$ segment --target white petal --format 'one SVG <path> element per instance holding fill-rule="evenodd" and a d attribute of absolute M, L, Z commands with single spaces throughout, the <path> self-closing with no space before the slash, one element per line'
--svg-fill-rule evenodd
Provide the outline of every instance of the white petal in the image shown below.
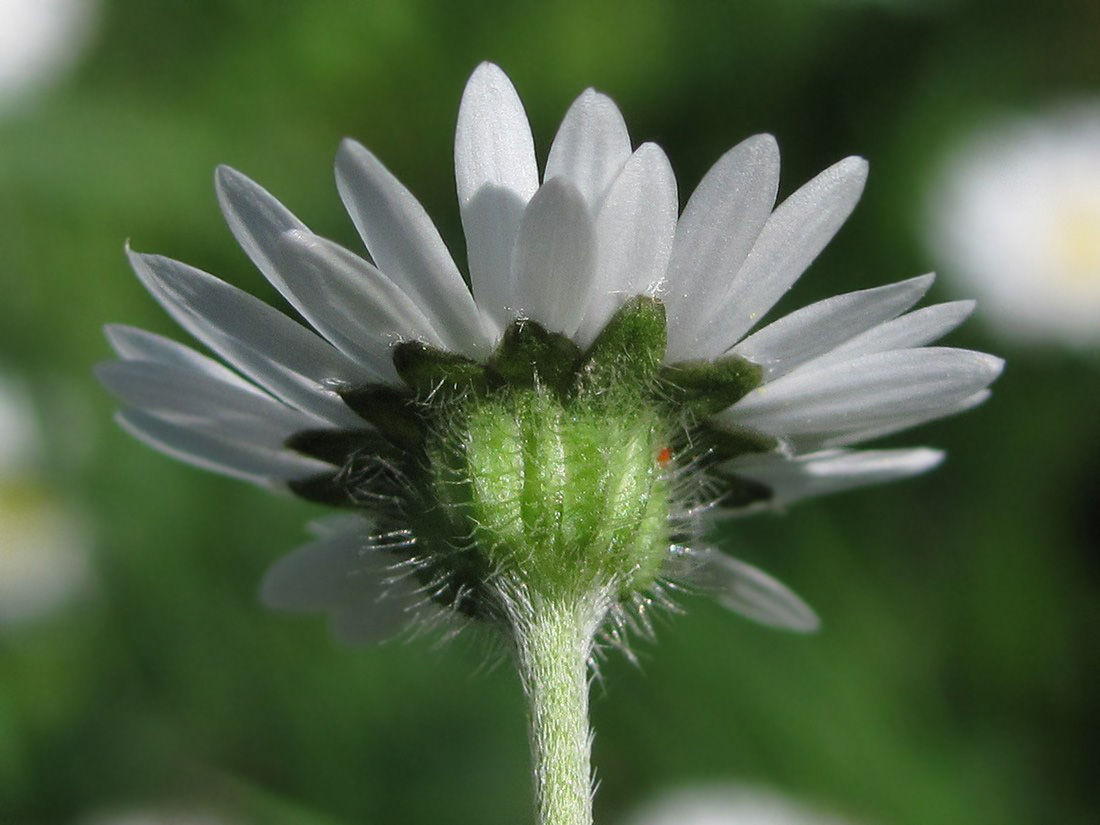
<path fill-rule="evenodd" d="M 419 202 L 366 148 L 350 139 L 341 143 L 336 162 L 337 185 L 344 203 L 378 268 L 416 303 L 448 343 L 463 354 L 476 358 L 488 355 L 492 340 L 482 325 L 482 320 L 472 296 L 435 226 Z"/>
<path fill-rule="evenodd" d="M 772 135 L 756 135 L 745 140 L 730 150 L 711 168 L 690 198 L 678 225 L 663 298 L 669 320 L 669 360 L 676 361 L 699 357 L 696 347 L 699 320 L 712 314 L 715 303 L 723 296 L 752 249 L 774 206 L 779 180 L 779 152 Z"/>
<path fill-rule="evenodd" d="M 835 296 L 800 309 L 774 322 L 750 336 L 733 348 L 732 352 L 762 366 L 767 380 L 773 380 L 878 324 L 893 318 L 917 302 L 932 284 L 934 275 L 926 275 L 890 285 Z"/>
<path fill-rule="evenodd" d="M 748 427 L 775 436 L 826 433 L 841 433 L 896 423 L 911 417 L 930 414 L 956 403 L 985 387 L 995 379 L 1003 367 L 1003 360 L 982 353 L 950 348 L 918 348 L 871 354 L 816 370 L 800 370 L 757 388 L 732 407 L 716 416 L 719 422 Z"/>
<path fill-rule="evenodd" d="M 405 293 L 367 261 L 334 243 L 308 232 L 290 231 L 282 237 L 281 244 L 287 264 L 284 268 L 304 306 L 310 308 L 309 321 L 338 348 L 366 364 L 385 380 L 396 381 L 397 377 L 392 361 L 391 347 L 402 340 L 421 340 L 434 347 L 447 347 L 421 311 Z"/>
<path fill-rule="evenodd" d="M 512 299 L 511 264 L 512 252 L 526 205 L 538 187 L 538 173 L 529 123 L 519 97 L 507 76 L 495 65 L 483 63 L 475 71 L 467 83 L 459 110 L 455 148 L 455 172 L 462 221 L 466 237 L 473 292 L 479 306 L 502 329 L 510 319 L 506 310 Z"/>
<path fill-rule="evenodd" d="M 787 587 L 759 569 L 712 548 L 691 553 L 690 561 L 696 561 L 695 570 L 691 577 L 693 582 L 697 581 L 702 589 L 715 597 L 724 607 L 768 626 L 798 632 L 813 632 L 819 629 L 820 621 L 812 609 Z"/>
<path fill-rule="evenodd" d="M 800 447 L 807 446 L 831 448 L 856 445 L 880 438 L 972 409 L 985 402 L 992 395 L 989 390 L 985 389 L 965 398 L 958 402 L 934 411 L 885 425 L 822 439 L 797 439 Z"/>
<path fill-rule="evenodd" d="M 561 176 L 571 181 L 594 211 L 600 205 L 605 194 L 631 155 L 631 144 L 626 124 L 618 108 L 610 98 L 589 88 L 577 98 L 566 114 L 550 149 L 543 181 Z"/>
<path fill-rule="evenodd" d="M 543 185 L 532 199 L 526 211 L 516 244 L 513 265 L 515 288 L 513 315 L 538 321 L 550 331 L 572 335 L 581 321 L 589 291 L 592 287 L 595 244 L 593 225 L 589 210 L 579 192 L 564 178 L 555 178 Z"/>
<path fill-rule="evenodd" d="M 597 247 L 593 283 L 583 321 L 575 339 L 584 348 L 591 343 L 626 299 L 641 294 L 653 294 L 666 272 L 676 226 L 678 205 L 676 180 L 667 158 L 656 144 L 645 143 L 635 151 L 610 189 L 596 218 L 595 230 Z"/>
<path fill-rule="evenodd" d="M 334 607 L 350 595 L 375 587 L 380 594 L 384 587 L 383 580 L 389 577 L 396 557 L 370 546 L 371 524 L 359 518 L 359 524 L 338 532 L 332 532 L 302 546 L 275 562 L 263 576 L 260 592 L 263 604 L 269 608 L 297 612 L 321 611 Z"/>
<path fill-rule="evenodd" d="M 349 410 L 331 388 L 335 384 L 361 384 L 374 379 L 373 373 L 345 356 L 311 331 L 260 300 L 202 271 L 170 259 L 128 252 L 131 264 L 142 282 L 154 297 L 183 328 L 247 376 L 292 406 L 322 416 L 336 425 L 362 426 L 361 419 Z"/>
<path fill-rule="evenodd" d="M 268 398 L 258 388 L 221 364 L 184 345 L 153 333 L 122 325 L 106 325 L 104 330 L 111 346 L 122 359 L 130 361 L 143 361 L 180 367 L 203 374 L 217 381 L 235 386 L 244 391 L 258 393 L 261 397 Z"/>
<path fill-rule="evenodd" d="M 370 533 L 372 529 L 372 522 L 367 521 L 364 516 L 358 513 L 350 513 L 344 512 L 324 516 L 313 520 L 306 524 L 306 528 L 310 535 L 321 538 L 351 531 Z"/>
<path fill-rule="evenodd" d="M 121 410 L 115 417 L 120 426 L 137 439 L 170 456 L 204 469 L 266 486 L 277 480 L 286 481 L 305 478 L 334 470 L 330 465 L 297 454 L 292 451 L 263 444 L 232 437 L 225 432 L 210 432 L 170 421 L 138 410 Z"/>
<path fill-rule="evenodd" d="M 226 383 L 189 368 L 143 361 L 115 361 L 97 365 L 95 372 L 102 383 L 128 405 L 182 425 L 206 424 L 214 428 L 241 428 L 257 439 L 266 439 L 265 443 L 281 446 L 287 437 L 298 431 L 323 427 L 324 423 L 317 418 L 290 408 L 254 389 L 244 389 L 234 383 Z"/>
<path fill-rule="evenodd" d="M 791 459 L 775 454 L 745 456 L 723 464 L 722 469 L 764 485 L 774 492 L 769 504 L 781 507 L 803 499 L 905 478 L 928 471 L 942 463 L 944 452 L 918 447 L 913 449 L 862 451 L 830 450 L 801 456 Z"/>
<path fill-rule="evenodd" d="M 406 622 L 414 602 L 409 583 L 395 579 L 391 567 L 396 560 L 394 556 L 369 546 L 369 525 L 364 522 L 361 527 L 331 534 L 305 545 L 277 562 L 267 571 L 261 584 L 261 599 L 265 605 L 275 609 L 296 612 L 328 612 L 333 633 L 339 641 L 349 644 L 360 644 L 383 640 L 399 631 Z"/>
<path fill-rule="evenodd" d="M 969 317 L 975 306 L 975 301 L 965 300 L 935 305 L 921 309 L 883 323 L 855 337 L 819 358 L 805 365 L 805 369 L 813 369 L 851 359 L 861 355 L 890 350 L 920 347 L 938 339 L 955 328 Z"/>
<path fill-rule="evenodd" d="M 830 167 L 791 195 L 771 215 L 743 265 L 721 299 L 716 301 L 701 330 L 695 357 L 711 357 L 728 349 L 755 325 L 793 284 L 828 243 L 852 211 L 863 190 L 867 174 L 867 162 L 861 158 L 850 157 Z"/>
<path fill-rule="evenodd" d="M 290 231 L 309 232 L 308 227 L 298 219 L 265 189 L 238 171 L 227 166 L 218 166 L 215 176 L 216 191 L 223 214 L 233 234 L 249 257 L 261 271 L 291 303 L 298 306 L 293 291 L 287 288 L 286 279 L 280 270 L 282 262 L 279 250 L 282 237 Z"/>
<path fill-rule="evenodd" d="M 409 623 L 413 610 L 420 605 L 406 582 L 398 582 L 388 586 L 383 595 L 377 595 L 364 585 L 364 593 L 349 599 L 332 612 L 329 623 L 330 630 L 334 638 L 343 645 L 358 646 L 381 643 L 399 634 Z"/>
<path fill-rule="evenodd" d="M 220 167 L 217 176 L 218 196 L 231 230 L 250 258 L 287 300 L 319 331 L 341 351 L 369 367 L 378 377 L 393 381 L 397 379 L 387 348 L 399 338 L 423 338 L 437 347 L 441 343 L 423 314 L 396 285 L 363 259 L 312 233 L 264 189 L 229 167 Z"/>

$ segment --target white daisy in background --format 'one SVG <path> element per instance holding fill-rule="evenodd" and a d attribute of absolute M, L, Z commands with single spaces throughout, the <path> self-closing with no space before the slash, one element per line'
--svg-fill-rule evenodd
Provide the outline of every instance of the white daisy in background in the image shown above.
<path fill-rule="evenodd" d="M 99 0 L 0 0 L 0 112 L 25 100 L 60 76 L 78 60 L 90 42 L 99 11 Z"/>
<path fill-rule="evenodd" d="M 669 793 L 645 806 L 626 820 L 625 825 L 856 825 L 850 820 L 822 812 L 774 791 L 748 786 L 732 785 L 683 789 Z"/>
<path fill-rule="evenodd" d="M 974 305 L 966 300 L 911 311 L 932 283 L 931 275 L 826 299 L 765 325 L 760 322 L 842 225 L 861 194 L 868 166 L 861 158 L 842 159 L 775 206 L 779 177 L 778 149 L 771 135 L 752 136 L 725 154 L 706 175 L 679 216 L 676 181 L 664 152 L 651 142 L 633 149 L 622 115 L 605 95 L 586 90 L 567 112 L 540 179 L 527 117 L 510 81 L 499 68 L 484 63 L 469 80 L 459 113 L 455 157 L 459 204 L 469 252 L 469 287 L 428 215 L 408 190 L 362 145 L 345 140 L 335 164 L 338 189 L 373 261 L 318 236 L 257 184 L 230 168 L 217 170 L 217 194 L 230 227 L 252 261 L 316 331 L 203 271 L 161 256 L 129 253 L 140 280 L 176 320 L 229 366 L 152 333 L 115 325 L 106 332 L 120 359 L 100 366 L 98 376 L 127 405 L 117 418 L 130 433 L 169 454 L 209 469 L 348 508 L 354 515 L 319 525 L 318 539 L 276 565 L 264 581 L 264 599 L 275 607 L 330 612 L 337 635 L 351 642 L 389 632 L 411 602 L 431 602 L 473 618 L 505 617 L 497 576 L 514 573 L 543 519 L 561 552 L 615 558 L 616 604 L 643 606 L 662 583 L 688 569 L 715 588 L 723 604 L 766 623 L 803 631 L 817 626 L 816 617 L 795 595 L 763 573 L 705 546 L 703 515 L 730 514 L 920 473 L 940 463 L 942 453 L 928 449 L 856 450 L 853 446 L 972 406 L 984 399 L 1003 362 L 975 351 L 925 346 L 965 320 Z"/>
<path fill-rule="evenodd" d="M 944 162 L 929 192 L 927 230 L 929 248 L 957 280 L 956 288 L 977 294 L 986 310 L 983 317 L 1007 338 L 1028 342 L 1051 341 L 1093 350 L 1100 341 L 1100 101 L 1058 109 L 1045 115 L 994 123 L 956 148 Z"/>
<path fill-rule="evenodd" d="M 233 825 L 233 821 L 218 814 L 201 811 L 165 809 L 135 809 L 131 810 L 98 813 L 80 821 L 79 825 Z"/>
<path fill-rule="evenodd" d="M 63 607 L 88 587 L 91 574 L 87 533 L 80 520 L 40 479 L 37 472 L 40 444 L 36 417 L 26 392 L 19 384 L 0 376 L 0 630 L 25 624 L 46 616 Z"/>

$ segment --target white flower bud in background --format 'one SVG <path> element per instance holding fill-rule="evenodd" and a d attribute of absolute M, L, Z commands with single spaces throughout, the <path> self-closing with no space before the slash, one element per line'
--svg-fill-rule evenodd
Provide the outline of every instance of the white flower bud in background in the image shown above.
<path fill-rule="evenodd" d="M 95 814 L 89 818 L 80 820 L 79 825 L 235 825 L 234 821 L 213 812 L 188 810 L 134 810 Z"/>
<path fill-rule="evenodd" d="M 852 820 L 825 813 L 777 792 L 749 786 L 725 785 L 676 790 L 661 797 L 645 806 L 625 821 L 624 825 L 858 825 Z"/>
<path fill-rule="evenodd" d="M 0 113 L 29 98 L 52 82 L 78 61 L 90 42 L 99 10 L 98 0 L 0 0 Z"/>
<path fill-rule="evenodd" d="M 90 575 L 87 533 L 80 520 L 36 475 L 40 446 L 38 426 L 29 399 L 21 387 L 0 377 L 0 630 L 41 618 L 64 606 L 89 585 Z"/>
<path fill-rule="evenodd" d="M 1058 342 L 1072 347 L 1093 348 L 1100 342 L 1100 100 L 1036 116 L 995 123 L 963 143 L 945 160 L 928 197 L 927 237 L 932 256 L 941 263 L 946 281 L 954 277 L 958 293 L 977 297 L 982 307 L 982 317 L 1007 339 Z"/>

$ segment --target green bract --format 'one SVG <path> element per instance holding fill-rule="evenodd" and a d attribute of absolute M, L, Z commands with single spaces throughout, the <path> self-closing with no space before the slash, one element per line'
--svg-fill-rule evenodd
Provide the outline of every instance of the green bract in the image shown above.
<path fill-rule="evenodd" d="M 292 483 L 292 490 L 307 498 L 382 513 L 381 533 L 402 536 L 389 551 L 409 561 L 431 598 L 473 618 L 503 619 L 502 592 L 518 588 L 550 598 L 573 598 L 596 591 L 617 593 L 624 598 L 653 584 L 660 575 L 677 531 L 679 454 L 730 456 L 767 447 L 767 440 L 755 435 L 710 437 L 701 418 L 736 401 L 760 382 L 760 369 L 739 357 L 661 367 L 666 341 L 664 306 L 655 298 L 639 296 L 627 301 L 584 353 L 572 341 L 529 320 L 514 321 L 485 365 L 414 341 L 394 347 L 394 366 L 406 387 L 371 385 L 343 389 L 342 398 L 374 429 L 305 431 L 288 440 L 289 448 L 339 466 L 338 471 Z"/>

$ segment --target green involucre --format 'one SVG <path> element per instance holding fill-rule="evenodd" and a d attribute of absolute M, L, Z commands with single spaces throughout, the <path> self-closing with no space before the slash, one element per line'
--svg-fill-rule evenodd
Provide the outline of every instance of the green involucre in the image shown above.
<path fill-rule="evenodd" d="M 597 591 L 627 596 L 650 586 L 660 574 L 672 539 L 672 515 L 685 504 L 674 500 L 683 483 L 672 483 L 672 468 L 702 456 L 711 464 L 743 453 L 772 449 L 775 441 L 752 432 L 712 431 L 706 417 L 738 400 L 762 380 L 759 367 L 739 357 L 662 366 L 666 342 L 665 312 L 660 300 L 641 295 L 628 300 L 585 352 L 568 338 L 529 320 L 514 321 L 486 364 L 413 341 L 394 347 L 394 365 L 406 386 L 370 385 L 342 389 L 341 395 L 374 429 L 303 432 L 291 438 L 287 446 L 334 465 L 333 472 L 290 484 L 296 493 L 312 500 L 367 510 L 382 532 L 409 536 L 394 552 L 407 561 L 431 598 L 474 618 L 503 619 L 502 592 L 519 587 L 547 598 L 571 598 Z M 725 484 L 736 504 L 768 497 L 767 489 L 734 478 Z"/>
<path fill-rule="evenodd" d="M 470 400 L 429 443 L 430 485 L 446 516 L 451 543 L 463 536 L 489 560 L 492 569 L 542 593 L 580 592 L 597 584 L 630 591 L 647 587 L 658 573 L 668 547 L 669 493 L 659 456 L 667 437 L 667 422 L 639 400 L 622 397 L 614 406 L 605 398 L 574 397 L 564 401 L 547 389 L 535 387 L 528 389 L 511 388 L 487 398 Z"/>

